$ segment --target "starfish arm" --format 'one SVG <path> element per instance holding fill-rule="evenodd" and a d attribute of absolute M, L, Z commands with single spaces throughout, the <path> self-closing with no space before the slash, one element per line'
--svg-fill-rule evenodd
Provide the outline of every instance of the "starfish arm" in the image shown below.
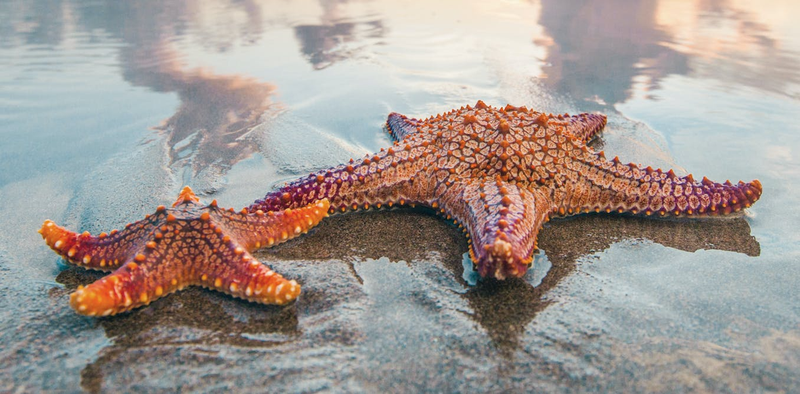
<path fill-rule="evenodd" d="M 155 231 L 155 224 L 166 216 L 164 207 L 160 206 L 155 214 L 149 215 L 143 220 L 129 224 L 121 231 L 113 230 L 109 233 L 101 233 L 95 237 L 86 232 L 79 234 L 59 226 L 50 220 L 46 220 L 39 231 L 48 246 L 67 261 L 72 264 L 89 269 L 105 271 L 111 271 L 117 268 L 128 259 L 132 257 L 135 251 L 143 246 L 146 241 L 145 235 Z"/>
<path fill-rule="evenodd" d="M 264 246 L 270 247 L 306 232 L 317 224 L 328 215 L 329 203 L 326 198 L 309 205 L 295 209 L 290 208 L 282 211 L 270 211 L 266 213 L 262 211 L 250 212 L 245 209 L 240 212 L 216 208 L 210 211 L 210 217 L 215 223 L 223 223 L 214 229 L 219 233 L 224 233 L 229 238 L 236 239 L 243 248 L 248 251 L 253 251 Z"/>
<path fill-rule="evenodd" d="M 424 203 L 425 190 L 419 185 L 428 183 L 426 179 L 416 183 L 419 174 L 429 167 L 435 158 L 424 146 L 401 143 L 372 155 L 367 156 L 358 163 L 351 159 L 351 164 L 341 166 L 311 174 L 292 182 L 256 201 L 247 208 L 251 213 L 260 210 L 265 212 L 292 209 L 317 202 L 321 199 L 328 199 L 330 203 L 329 212 L 345 211 L 349 209 L 355 210 L 365 208 L 420 203 Z"/>
<path fill-rule="evenodd" d="M 607 122 L 606 116 L 602 114 L 597 114 L 583 113 L 577 115 L 569 116 L 565 116 L 566 124 L 566 132 L 573 136 L 584 143 L 587 143 L 603 130 Z"/>
<path fill-rule="evenodd" d="M 296 299 L 302 290 L 295 280 L 288 280 L 264 264 L 260 262 L 247 252 L 240 252 L 239 246 L 233 244 L 216 259 L 209 259 L 205 274 L 201 275 L 199 279 L 201 286 L 226 293 L 235 297 L 258 303 L 282 305 Z"/>
<path fill-rule="evenodd" d="M 403 141 L 407 136 L 417 132 L 420 122 L 418 119 L 410 118 L 398 113 L 393 112 L 388 116 L 386 124 L 387 129 L 390 135 L 393 137 L 394 141 Z"/>
<path fill-rule="evenodd" d="M 468 183 L 453 185 L 439 201 L 444 213 L 453 217 L 465 227 L 470 239 L 470 256 L 477 266 L 480 275 L 504 279 L 508 277 L 520 277 L 525 273 L 532 260 L 532 255 L 536 247 L 537 235 L 552 209 L 551 200 L 539 189 L 528 189 L 499 180 L 485 182 L 476 180 Z"/>
<path fill-rule="evenodd" d="M 566 188 L 557 212 L 562 215 L 584 212 L 611 212 L 680 217 L 703 217 L 732 214 L 749 207 L 761 197 L 762 185 L 758 180 L 733 184 L 729 181 L 722 183 L 714 182 L 704 177 L 701 181 L 696 181 L 691 174 L 683 177 L 678 176 L 672 171 L 653 170 L 649 167 L 642 169 L 636 165 L 620 163 L 618 157 L 611 161 L 605 160 L 601 154 L 595 154 L 590 152 L 588 156 L 590 160 L 578 161 L 573 165 L 577 173 L 583 174 Z"/>
<path fill-rule="evenodd" d="M 107 316 L 127 311 L 147 304 L 161 297 L 190 285 L 198 285 L 251 301 L 267 304 L 283 304 L 296 298 L 300 292 L 300 287 L 294 280 L 288 281 L 254 258 L 236 243 L 219 236 L 203 236 L 201 228 L 194 224 L 188 224 L 176 232 L 168 231 L 157 244 L 140 251 L 134 258 L 109 275 L 85 287 L 80 287 L 70 296 L 70 304 L 78 313 L 90 316 Z"/>
<path fill-rule="evenodd" d="M 516 107 L 509 104 L 500 111 L 506 113 L 526 114 L 535 124 L 546 127 L 550 126 L 552 129 L 556 129 L 560 132 L 573 137 L 585 144 L 590 141 L 603 130 L 607 123 L 607 118 L 604 114 L 582 113 L 577 115 L 561 114 L 557 115 L 547 114 L 521 107 Z M 476 104 L 475 109 L 484 109 L 491 108 L 483 102 L 479 100 Z"/>
<path fill-rule="evenodd" d="M 152 267 L 141 268 L 135 263 L 125 264 L 109 275 L 94 282 L 85 287 L 81 285 L 70 297 L 70 305 L 78 313 L 89 316 L 108 316 L 129 310 L 148 303 L 164 294 L 172 292 L 178 289 L 176 275 L 172 275 L 168 278 L 160 277 L 161 280 L 165 279 L 170 286 L 164 289 L 162 281 L 158 281 L 159 285 L 153 285 L 157 282 L 146 278 L 152 274 Z M 175 285 L 171 284 L 171 279 L 176 279 Z"/>
<path fill-rule="evenodd" d="M 127 311 L 149 303 L 165 295 L 181 289 L 193 282 L 186 269 L 188 259 L 182 261 L 176 256 L 175 245 L 175 233 L 169 232 L 153 251 L 141 249 L 132 260 L 127 261 L 119 268 L 109 275 L 94 282 L 85 287 L 81 285 L 70 297 L 70 304 L 76 312 L 89 316 L 107 316 Z M 179 252 L 184 258 L 188 257 L 189 250 L 185 249 Z"/>

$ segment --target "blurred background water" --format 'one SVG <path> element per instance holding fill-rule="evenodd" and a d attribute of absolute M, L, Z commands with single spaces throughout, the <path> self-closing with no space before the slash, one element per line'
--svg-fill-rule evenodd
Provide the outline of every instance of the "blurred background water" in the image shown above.
<path fill-rule="evenodd" d="M 800 205 L 800 137 L 800 24 L 800 3 L 790 0 L 488 1 L 314 1 L 234 0 L 133 2 L 65 0 L 0 1 L 0 339 L 0 391 L 221 390 L 252 391 L 500 391 L 800 391 Z M 389 111 L 424 117 L 480 100 L 493 105 L 524 105 L 549 112 L 605 112 L 610 123 L 595 147 L 621 159 L 722 180 L 761 180 L 765 194 L 743 219 L 705 222 L 671 222 L 592 216 L 553 222 L 542 231 L 536 270 L 523 280 L 471 285 L 462 265 L 466 245 L 459 231 L 427 213 L 401 210 L 332 217 L 309 235 L 258 257 L 305 286 L 301 300 L 288 308 L 258 306 L 194 288 L 115 318 L 89 319 L 74 314 L 67 305 L 68 293 L 98 276 L 63 265 L 35 233 L 44 219 L 95 233 L 124 225 L 171 201 L 183 185 L 193 186 L 204 199 L 239 209 L 279 183 L 388 146 L 390 140 L 381 129 Z"/>

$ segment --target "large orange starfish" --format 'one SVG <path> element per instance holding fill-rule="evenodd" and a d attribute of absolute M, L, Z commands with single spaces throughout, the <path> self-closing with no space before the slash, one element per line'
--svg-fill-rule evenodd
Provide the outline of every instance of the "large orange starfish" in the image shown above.
<path fill-rule="evenodd" d="M 271 246 L 304 233 L 326 216 L 329 206 L 327 200 L 320 200 L 301 208 L 267 213 L 257 210 L 236 212 L 219 208 L 215 200 L 208 205 L 202 205 L 189 187 L 185 187 L 171 209 L 160 205 L 155 213 L 138 222 L 129 224 L 121 231 L 116 230 L 95 236 L 71 232 L 47 220 L 39 231 L 49 246 L 71 263 L 89 269 L 115 272 L 85 287 L 81 287 L 71 295 L 70 304 L 79 313 L 91 316 L 107 316 L 145 305 L 162 296 L 190 285 L 199 285 L 251 301 L 269 304 L 283 304 L 297 298 L 301 287 L 293 280 L 287 280 L 254 258 L 249 252 L 263 246 Z"/>
<path fill-rule="evenodd" d="M 670 170 L 666 172 L 605 159 L 603 152 L 596 153 L 585 145 L 605 126 L 606 117 L 598 114 L 562 115 L 554 116 L 519 107 L 492 108 L 479 101 L 473 109 L 469 106 L 423 120 L 411 119 L 395 113 L 389 115 L 387 126 L 395 140 L 394 146 L 364 158 L 296 180 L 260 199 L 238 214 L 217 208 L 216 201 L 204 207 L 187 187 L 170 210 L 160 206 L 155 214 L 118 232 L 96 235 L 70 233 L 47 220 L 40 231 L 50 247 L 71 262 L 87 268 L 116 271 L 111 275 L 73 293 L 70 304 L 83 315 L 106 315 L 128 310 L 190 284 L 198 284 L 253 301 L 281 304 L 298 297 L 300 287 L 257 262 L 248 252 L 263 245 L 271 245 L 306 231 L 330 211 L 399 205 L 424 205 L 432 208 L 463 226 L 470 243 L 470 255 L 481 275 L 500 279 L 523 276 L 531 262 L 538 232 L 548 219 L 587 212 L 614 212 L 648 216 L 704 217 L 729 214 L 750 206 L 762 195 L 760 181 L 718 184 L 705 178 L 696 182 L 691 175 L 680 177 Z"/>
<path fill-rule="evenodd" d="M 605 159 L 603 152 L 597 153 L 585 145 L 605 126 L 606 117 L 598 114 L 550 115 L 520 107 L 493 108 L 478 100 L 474 108 L 468 106 L 423 120 L 411 119 L 397 113 L 389 114 L 387 126 L 395 141 L 393 146 L 361 160 L 316 173 L 293 182 L 255 202 L 249 209 L 271 211 L 302 206 L 324 198 L 331 201 L 331 211 L 409 204 L 431 207 L 463 226 L 470 241 L 470 255 L 481 275 L 501 279 L 523 275 L 531 262 L 538 232 L 549 218 L 588 212 L 614 212 L 638 215 L 701 217 L 730 214 L 749 206 L 759 198 L 762 188 L 759 181 L 719 184 L 704 178 L 698 182 L 690 175 L 681 178 L 674 173 Z"/>

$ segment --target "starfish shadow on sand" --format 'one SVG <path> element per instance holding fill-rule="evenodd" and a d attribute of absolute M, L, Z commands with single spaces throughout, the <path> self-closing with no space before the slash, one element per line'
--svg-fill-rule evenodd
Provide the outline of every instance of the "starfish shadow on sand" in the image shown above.
<path fill-rule="evenodd" d="M 303 241 L 296 241 L 262 252 L 280 260 L 375 259 L 386 257 L 391 261 L 418 261 L 428 259 L 431 250 L 436 251 L 444 265 L 466 290 L 460 293 L 473 311 L 466 313 L 483 328 L 500 351 L 510 353 L 518 347 L 520 337 L 529 323 L 552 302 L 545 297 L 548 292 L 576 270 L 578 258 L 605 250 L 613 244 L 628 239 L 646 239 L 665 246 L 690 252 L 705 249 L 724 250 L 758 257 L 761 247 L 750 233 L 750 226 L 742 217 L 719 220 L 656 220 L 633 217 L 586 215 L 555 221 L 540 233 L 539 244 L 553 265 L 539 285 L 533 286 L 523 278 L 500 281 L 492 279 L 483 280 L 471 288 L 462 278 L 462 256 L 467 247 L 460 233 L 425 209 L 377 211 L 333 217 L 323 222 Z"/>

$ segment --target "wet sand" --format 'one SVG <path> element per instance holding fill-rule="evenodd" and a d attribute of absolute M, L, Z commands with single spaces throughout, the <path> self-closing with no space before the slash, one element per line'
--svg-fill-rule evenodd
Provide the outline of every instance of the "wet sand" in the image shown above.
<path fill-rule="evenodd" d="M 530 340 L 529 322 L 555 301 L 546 294 L 574 272 L 581 258 L 625 240 L 646 240 L 683 250 L 720 249 L 756 256 L 761 252 L 744 219 L 680 221 L 652 220 L 614 215 L 586 215 L 554 221 L 541 232 L 540 245 L 552 265 L 540 285 L 533 287 L 526 278 L 503 281 L 486 280 L 471 288 L 464 282 L 462 260 L 467 246 L 460 230 L 426 210 L 398 209 L 334 215 L 303 237 L 271 249 L 261 249 L 256 257 L 304 286 L 298 302 L 286 307 L 255 305 L 204 289 L 190 288 L 132 312 L 90 322 L 103 330 L 110 343 L 81 372 L 80 387 L 95 392 L 117 386 L 145 390 L 170 387 L 187 389 L 244 388 L 268 387 L 283 391 L 337 389 L 403 391 L 407 388 L 474 391 L 536 387 L 542 383 L 539 375 L 518 374 L 538 356 L 526 353 L 524 343 Z M 50 296 L 63 299 L 68 291 L 101 275 L 70 267 L 55 278 L 66 289 L 52 291 Z M 562 389 L 588 388 L 584 379 L 577 379 L 555 362 L 536 361 Z M 653 356 L 616 365 L 612 378 L 638 373 L 642 363 L 654 363 Z M 572 349 L 560 349 L 577 356 L 598 337 L 586 332 Z M 496 373 L 473 380 L 465 377 L 480 371 L 482 363 Z M 698 354 L 689 354 L 687 359 L 700 362 L 705 353 L 698 349 Z M 658 342 L 647 350 L 659 353 L 665 345 Z M 592 382 L 601 390 L 614 380 Z M 657 374 L 652 382 L 642 381 L 642 390 L 657 382 Z M 191 377 L 175 371 L 191 371 Z"/>

